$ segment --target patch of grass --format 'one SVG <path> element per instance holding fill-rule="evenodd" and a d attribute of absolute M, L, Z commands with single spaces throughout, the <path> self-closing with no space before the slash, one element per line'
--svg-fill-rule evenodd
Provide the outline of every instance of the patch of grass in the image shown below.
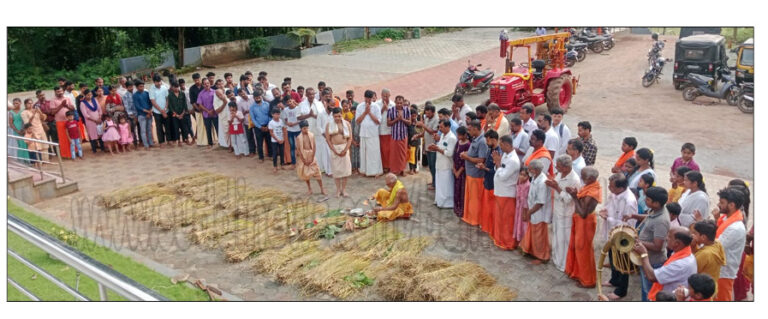
<path fill-rule="evenodd" d="M 174 285 L 169 278 L 150 269 L 144 265 L 84 238 L 79 238 L 77 247 L 81 252 L 144 285 L 171 300 L 196 301 L 208 301 L 207 293 L 181 283 Z M 42 250 L 27 242 L 17 235 L 9 232 L 8 237 L 8 247 L 74 288 L 76 280 L 76 271 L 60 261 L 52 259 Z M 46 279 L 39 275 L 35 276 L 33 271 L 25 266 L 9 255 L 8 260 L 8 275 L 43 300 L 58 301 L 71 301 L 75 298 L 57 287 Z M 20 207 L 9 201 L 7 206 L 8 212 L 22 219 L 28 223 L 55 237 L 51 230 L 59 230 L 59 226 Z M 99 296 L 96 282 L 89 278 L 80 276 L 79 291 L 92 300 L 98 300 Z M 14 288 L 8 284 L 8 300 L 12 301 L 29 300 Z M 108 290 L 108 300 L 123 300 L 125 299 Z"/>
<path fill-rule="evenodd" d="M 734 28 L 722 28 L 721 33 L 725 38 L 735 46 L 741 44 L 746 40 L 750 38 L 754 37 L 754 28 L 738 28 L 736 36 L 734 39 Z"/>
<path fill-rule="evenodd" d="M 373 36 L 368 39 L 362 38 L 344 41 L 335 43 L 333 47 L 334 51 L 338 53 L 347 52 L 362 49 L 375 47 L 387 43 L 382 39 L 377 38 Z"/>

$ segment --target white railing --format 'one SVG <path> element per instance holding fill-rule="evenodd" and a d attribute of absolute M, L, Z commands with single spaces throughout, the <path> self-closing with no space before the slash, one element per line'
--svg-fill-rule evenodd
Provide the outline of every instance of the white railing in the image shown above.
<path fill-rule="evenodd" d="M 87 276 L 97 282 L 101 301 L 107 301 L 107 289 L 111 290 L 130 301 L 166 301 L 166 298 L 120 273 L 74 249 L 11 214 L 8 214 L 8 230 L 20 236 L 25 240 L 76 270 L 80 274 Z M 8 255 L 14 258 L 71 295 L 77 300 L 86 301 L 90 300 L 78 291 L 78 287 L 73 288 L 10 249 L 8 249 Z M 31 299 L 37 301 L 41 300 L 37 296 L 14 280 L 8 277 L 7 282 Z"/>
<path fill-rule="evenodd" d="M 51 176 L 60 178 L 62 183 L 66 182 L 60 152 L 60 148 L 58 143 L 12 135 L 8 135 L 9 141 L 8 149 L 11 149 L 19 151 L 26 151 L 30 153 L 34 152 L 39 155 L 36 161 L 45 164 L 54 164 L 58 165 L 60 175 L 48 172 L 42 169 L 42 164 L 40 167 L 34 168 L 34 163 L 32 159 L 8 155 L 9 163 L 11 162 L 10 159 L 13 159 L 29 163 L 27 168 L 35 170 L 39 172 L 41 179 L 47 174 Z M 18 142 L 15 146 L 11 146 L 11 141 L 23 141 L 27 143 L 37 143 L 52 147 L 54 151 L 54 153 L 47 152 L 48 147 L 44 147 L 45 150 L 41 151 L 31 150 L 18 147 Z M 49 157 L 54 155 L 57 159 L 57 162 L 44 161 L 41 157 L 42 154 L 47 154 Z"/>

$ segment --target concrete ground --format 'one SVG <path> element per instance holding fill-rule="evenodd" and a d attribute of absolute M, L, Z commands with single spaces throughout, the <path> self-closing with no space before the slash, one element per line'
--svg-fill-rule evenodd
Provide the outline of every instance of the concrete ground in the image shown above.
<path fill-rule="evenodd" d="M 118 251 L 129 249 L 168 267 L 215 284 L 220 288 L 246 300 L 326 300 L 329 296 L 303 296 L 294 288 L 277 284 L 267 277 L 251 273 L 246 263 L 228 264 L 220 251 L 203 249 L 186 241 L 183 231 L 161 232 L 145 223 L 128 220 L 120 214 L 105 212 L 96 207 L 71 205 L 74 199 L 93 197 L 112 190 L 145 184 L 200 171 L 209 171 L 242 178 L 252 186 L 274 186 L 298 196 L 306 190 L 293 171 L 281 171 L 278 176 L 271 173 L 271 163 L 248 159 L 237 160 L 227 151 L 186 146 L 180 149 L 165 149 L 135 152 L 113 156 L 87 153 L 85 162 L 65 162 L 67 176 L 79 182 L 80 192 L 65 197 L 36 204 L 47 217 L 65 226 L 74 226 L 110 240 Z M 581 87 L 565 120 L 574 133 L 578 120 L 591 120 L 599 148 L 597 168 L 606 173 L 618 155 L 621 138 L 631 135 L 638 137 L 642 146 L 650 146 L 656 151 L 658 172 L 666 171 L 685 140 L 697 144 L 697 160 L 703 168 L 710 190 L 721 188 L 733 175 L 751 180 L 752 152 L 753 146 L 751 116 L 742 114 L 734 107 L 694 105 L 684 102 L 669 82 L 646 89 L 639 84 L 645 62 L 646 42 L 629 36 L 619 37 L 615 48 L 602 55 L 591 54 L 574 68 L 575 73 L 581 75 Z M 351 53 L 346 56 L 326 56 L 288 61 L 255 62 L 251 65 L 216 68 L 216 73 L 266 70 L 274 83 L 284 76 L 293 76 L 294 85 L 314 86 L 317 81 L 324 80 L 338 91 L 340 87 L 360 85 L 371 88 L 393 85 L 407 79 L 416 83 L 416 89 L 398 91 L 395 86 L 390 87 L 395 95 L 403 94 L 415 102 L 446 95 L 451 92 L 468 58 L 500 71 L 504 61 L 498 57 L 497 29 L 468 29 L 463 31 L 404 41 Z M 434 193 L 425 189 L 429 174 L 422 170 L 421 174 L 403 178 L 417 211 L 411 220 L 394 222 L 406 234 L 434 236 L 435 242 L 425 252 L 452 260 L 468 260 L 482 265 L 503 284 L 518 292 L 519 300 L 593 300 L 596 290 L 578 288 L 575 283 L 551 265 L 533 266 L 516 253 L 498 250 L 480 230 L 460 222 L 451 211 L 437 209 L 432 203 Z M 354 206 L 382 185 L 384 181 L 355 177 L 350 179 L 348 187 L 353 199 L 342 202 L 334 199 L 327 202 L 329 209 Z M 728 123 L 723 127 L 739 127 L 739 130 L 719 130 L 718 135 L 697 139 L 713 122 Z M 632 276 L 628 300 L 639 300 L 638 276 Z M 376 58 L 396 57 L 372 71 Z M 486 98 L 484 94 L 466 97 L 471 106 Z M 333 192 L 333 181 L 324 177 L 327 192 Z M 673 121 L 679 113 L 685 114 L 684 120 Z M 454 49 L 460 45 L 471 47 L 465 51 Z M 437 103 L 441 106 L 451 105 L 443 100 Z M 488 61 L 476 60 L 472 57 L 485 57 Z M 668 182 L 662 179 L 661 186 L 668 186 Z"/>

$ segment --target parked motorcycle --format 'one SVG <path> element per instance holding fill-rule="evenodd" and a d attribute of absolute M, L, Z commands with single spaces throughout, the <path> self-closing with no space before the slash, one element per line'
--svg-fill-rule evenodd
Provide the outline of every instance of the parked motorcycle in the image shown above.
<path fill-rule="evenodd" d="M 574 50 L 569 50 L 571 51 L 567 51 L 566 54 L 565 66 L 570 67 L 572 67 L 577 61 L 578 63 L 578 52 L 577 52 Z"/>
<path fill-rule="evenodd" d="M 648 72 L 647 70 L 642 79 L 642 83 L 643 87 L 650 87 L 654 83 L 658 83 L 661 77 L 664 66 L 666 62 L 671 62 L 672 60 L 668 58 L 664 58 L 660 56 L 649 66 Z"/>
<path fill-rule="evenodd" d="M 575 42 L 570 42 L 566 44 L 566 48 L 569 52 L 574 50 L 577 54 L 577 61 L 580 62 L 584 60 L 586 58 L 587 54 L 587 44 L 582 42 L 577 42 L 573 41 Z"/>
<path fill-rule="evenodd" d="M 653 65 L 658 58 L 661 57 L 661 52 L 666 44 L 662 41 L 657 41 L 653 44 L 652 48 L 649 49 L 648 54 L 648 59 L 649 65 Z"/>
<path fill-rule="evenodd" d="M 719 99 L 725 99 L 728 104 L 734 106 L 738 104 L 740 93 L 740 87 L 736 83 L 734 78 L 730 76 L 730 71 L 726 68 L 719 68 L 716 73 L 719 79 L 715 79 L 702 75 L 693 73 L 689 73 L 686 77 L 690 82 L 688 86 L 684 88 L 682 93 L 683 97 L 686 101 L 692 101 L 697 97 L 702 95 Z"/>
<path fill-rule="evenodd" d="M 468 92 L 477 91 L 484 92 L 490 88 L 490 84 L 494 77 L 494 72 L 490 70 L 478 70 L 478 68 L 482 66 L 482 64 L 472 65 L 469 60 L 467 69 L 463 72 L 455 89 L 455 94 L 459 94 L 462 95 Z"/>
<path fill-rule="evenodd" d="M 583 29 L 585 30 L 582 30 L 582 36 L 587 37 L 598 37 L 603 39 L 602 44 L 604 49 L 606 50 L 610 50 L 614 47 L 615 43 L 615 41 L 612 34 L 606 33 L 601 34 L 603 35 L 599 35 L 587 29 Z"/>
<path fill-rule="evenodd" d="M 754 93 L 754 83 L 745 82 L 742 83 L 741 94 L 738 99 L 737 106 L 742 112 L 747 113 L 753 113 Z"/>

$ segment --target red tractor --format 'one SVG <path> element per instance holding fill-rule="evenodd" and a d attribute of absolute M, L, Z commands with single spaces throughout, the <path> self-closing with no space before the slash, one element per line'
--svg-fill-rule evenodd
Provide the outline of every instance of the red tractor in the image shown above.
<path fill-rule="evenodd" d="M 506 55 L 506 69 L 504 74 L 499 78 L 491 82 L 490 93 L 491 102 L 498 104 L 503 111 L 507 114 L 519 111 L 523 104 L 530 102 L 536 105 L 546 103 L 549 110 L 559 107 L 566 111 L 570 105 L 578 82 L 573 76 L 570 69 L 565 68 L 565 44 L 570 35 L 569 33 L 558 33 L 554 34 L 512 40 L 508 42 L 508 51 Z M 517 65 L 513 59 L 514 48 L 526 48 L 528 53 L 527 59 Z M 536 44 L 535 53 L 536 60 L 532 58 L 531 45 Z"/>

